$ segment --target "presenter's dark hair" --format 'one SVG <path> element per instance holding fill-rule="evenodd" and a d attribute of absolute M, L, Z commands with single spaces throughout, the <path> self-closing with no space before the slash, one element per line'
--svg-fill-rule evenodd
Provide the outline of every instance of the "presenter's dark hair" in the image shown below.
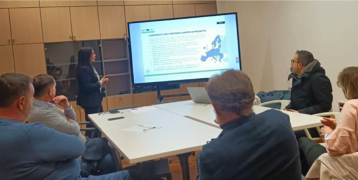
<path fill-rule="evenodd" d="M 78 59 L 77 68 L 77 72 L 79 72 L 79 69 L 82 67 L 90 67 L 91 71 L 92 70 L 92 66 L 90 61 L 92 53 L 92 50 L 94 50 L 90 47 L 84 47 L 80 49 L 78 53 Z"/>

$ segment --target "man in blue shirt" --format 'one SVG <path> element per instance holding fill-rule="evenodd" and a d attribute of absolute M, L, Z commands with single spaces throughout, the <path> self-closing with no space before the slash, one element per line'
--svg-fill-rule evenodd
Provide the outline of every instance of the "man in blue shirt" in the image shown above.
<path fill-rule="evenodd" d="M 252 108 L 255 95 L 252 84 L 248 76 L 244 72 L 233 70 L 229 70 L 220 75 L 213 77 L 209 82 L 207 87 L 208 93 L 217 116 L 216 121 L 223 130 L 219 137 L 204 146 L 197 159 L 198 166 L 199 180 L 237 180 L 246 179 L 250 180 L 263 179 L 301 180 L 301 173 L 298 146 L 290 124 L 289 116 L 279 111 L 273 110 L 269 110 L 259 114 L 255 114 Z"/>
<path fill-rule="evenodd" d="M 85 179 L 80 177 L 80 166 L 76 158 L 83 154 L 85 150 L 84 144 L 79 140 L 77 136 L 65 134 L 46 127 L 40 123 L 28 124 L 23 123 L 27 118 L 30 111 L 33 100 L 34 90 L 31 79 L 27 75 L 12 73 L 0 75 L 0 168 L 0 178 L 8 180 L 15 179 L 44 180 L 52 180 L 56 179 L 71 180 Z M 123 171 L 101 176 L 89 176 L 88 180 L 116 180 L 132 180 L 128 171 Z"/>

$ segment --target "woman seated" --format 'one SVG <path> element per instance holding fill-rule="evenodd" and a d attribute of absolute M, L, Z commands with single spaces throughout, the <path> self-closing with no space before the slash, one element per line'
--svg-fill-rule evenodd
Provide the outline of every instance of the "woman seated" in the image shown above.
<path fill-rule="evenodd" d="M 349 101 L 345 103 L 341 113 L 341 116 L 337 124 L 333 119 L 325 118 L 321 121 L 324 126 L 321 129 L 321 136 L 325 138 L 326 148 L 320 145 L 312 140 L 305 137 L 299 139 L 299 146 L 309 167 L 313 166 L 312 165 L 318 157 L 327 152 L 331 156 L 335 156 L 339 155 L 350 154 L 358 151 L 358 67 L 347 67 L 339 74 L 338 79 L 337 85 L 342 88 L 342 90 L 345 96 Z"/>

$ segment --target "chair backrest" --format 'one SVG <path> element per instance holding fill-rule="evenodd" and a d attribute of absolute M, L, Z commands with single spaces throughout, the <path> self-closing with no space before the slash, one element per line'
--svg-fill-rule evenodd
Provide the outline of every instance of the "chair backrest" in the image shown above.
<path fill-rule="evenodd" d="M 260 106 L 266 106 L 272 104 L 281 104 L 281 105 L 280 109 L 282 110 L 286 108 L 286 107 L 290 102 L 290 100 L 273 100 L 275 101 L 270 101 L 263 103 L 260 104 Z"/>
<path fill-rule="evenodd" d="M 306 176 L 306 179 L 358 179 L 358 154 L 357 152 L 355 153 L 347 154 L 336 156 L 331 156 L 327 153 L 322 154 L 313 164 Z"/>
<path fill-rule="evenodd" d="M 325 117 L 329 117 L 334 116 L 334 120 L 337 122 L 338 122 L 341 114 L 340 112 L 327 112 L 323 113 L 313 114 L 316 116 Z"/>
<path fill-rule="evenodd" d="M 255 96 L 255 97 L 253 105 L 260 105 L 261 103 L 260 97 L 256 95 Z"/>
<path fill-rule="evenodd" d="M 334 118 L 336 122 L 338 122 L 340 117 L 340 113 L 338 112 L 327 112 L 323 113 L 314 114 L 315 116 L 324 117 L 329 117 L 333 116 L 336 118 Z M 322 138 L 318 137 L 320 138 L 313 138 L 309 132 L 308 129 L 304 129 L 306 136 L 311 139 L 315 141 L 322 140 Z M 320 132 L 320 127 L 316 127 L 317 131 Z"/>

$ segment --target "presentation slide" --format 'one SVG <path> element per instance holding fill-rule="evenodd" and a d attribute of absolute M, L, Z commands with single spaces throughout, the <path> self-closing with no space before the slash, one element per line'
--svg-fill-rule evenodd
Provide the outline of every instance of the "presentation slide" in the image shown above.
<path fill-rule="evenodd" d="M 214 75 L 229 69 L 234 69 L 241 70 L 239 51 L 239 47 L 237 27 L 236 14 L 228 14 L 226 15 L 221 15 L 180 19 L 166 20 L 147 22 L 130 23 L 129 25 L 132 66 L 134 84 L 174 81 L 209 78 Z"/>

